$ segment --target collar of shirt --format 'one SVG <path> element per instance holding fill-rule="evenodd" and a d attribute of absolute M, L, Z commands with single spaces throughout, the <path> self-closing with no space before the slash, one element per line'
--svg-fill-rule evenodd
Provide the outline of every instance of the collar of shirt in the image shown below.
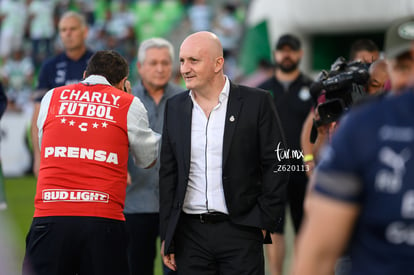
<path fill-rule="evenodd" d="M 164 100 L 165 97 L 167 99 L 171 96 L 169 95 L 173 92 L 169 89 L 169 83 L 167 82 L 163 88 L 163 94 L 161 98 L 160 102 Z M 141 86 L 142 95 L 143 94 L 152 100 L 153 100 L 147 89 L 143 84 L 142 81 L 138 84 Z"/>
<path fill-rule="evenodd" d="M 227 76 L 225 76 L 225 84 L 221 92 L 220 91 L 219 100 L 219 104 L 221 104 L 225 98 L 228 98 L 230 89 L 230 83 Z M 191 89 L 189 92 L 189 95 L 194 104 L 196 104 L 196 103 L 193 91 Z"/>
<path fill-rule="evenodd" d="M 105 77 L 100 75 L 91 75 L 82 81 L 81 82 L 81 83 L 88 84 L 98 84 L 111 85 Z"/>

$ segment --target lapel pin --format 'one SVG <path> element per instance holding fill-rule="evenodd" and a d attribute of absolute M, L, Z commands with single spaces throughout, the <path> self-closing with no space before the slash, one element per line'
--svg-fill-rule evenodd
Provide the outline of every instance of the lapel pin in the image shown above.
<path fill-rule="evenodd" d="M 234 115 L 230 116 L 229 120 L 231 121 L 229 122 L 234 122 L 235 121 L 235 117 L 233 116 Z"/>

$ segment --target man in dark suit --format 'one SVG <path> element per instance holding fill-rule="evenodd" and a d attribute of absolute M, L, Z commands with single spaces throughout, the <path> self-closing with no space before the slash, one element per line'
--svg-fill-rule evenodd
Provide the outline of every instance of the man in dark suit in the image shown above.
<path fill-rule="evenodd" d="M 223 73 L 224 58 L 221 43 L 215 34 L 203 31 L 190 35 L 183 42 L 180 49 L 180 70 L 189 91 L 180 94 L 168 100 L 165 112 L 161 157 L 160 180 L 160 220 L 162 245 L 161 252 L 165 265 L 181 274 L 264 274 L 263 241 L 270 241 L 270 232 L 274 232 L 282 225 L 281 220 L 284 211 L 285 189 L 287 179 L 285 159 L 283 152 L 284 142 L 279 120 L 270 94 L 263 90 L 241 86 L 232 83 Z"/>

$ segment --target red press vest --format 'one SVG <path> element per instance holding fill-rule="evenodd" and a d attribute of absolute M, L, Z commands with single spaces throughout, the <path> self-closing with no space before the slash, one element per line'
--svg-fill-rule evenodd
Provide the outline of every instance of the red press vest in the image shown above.
<path fill-rule="evenodd" d="M 133 96 L 108 85 L 88 85 L 79 83 L 54 89 L 47 116 L 43 128 L 43 136 L 41 146 L 41 160 L 35 200 L 35 210 L 34 217 L 53 216 L 90 216 L 124 220 L 123 212 L 125 196 L 127 173 L 128 150 L 127 115 Z"/>

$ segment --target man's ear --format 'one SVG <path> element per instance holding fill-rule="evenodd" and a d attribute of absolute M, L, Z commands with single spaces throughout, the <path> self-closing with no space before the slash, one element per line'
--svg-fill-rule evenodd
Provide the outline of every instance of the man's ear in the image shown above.
<path fill-rule="evenodd" d="M 123 86 L 123 90 L 127 93 L 132 94 L 132 89 L 131 84 L 129 80 L 127 80 L 127 77 L 125 77 Z"/>
<path fill-rule="evenodd" d="M 126 84 L 127 78 L 128 77 L 123 78 L 121 82 L 122 82 L 122 90 L 126 92 L 127 92 L 126 88 Z"/>
<path fill-rule="evenodd" d="M 119 81 L 119 82 L 112 85 L 114 87 L 123 91 L 124 89 L 125 82 L 125 78 L 123 78 L 123 79 Z"/>
<path fill-rule="evenodd" d="M 131 93 L 131 86 L 128 80 L 127 81 L 127 77 L 124 77 L 120 82 L 114 85 L 114 87 L 118 88 L 119 89 L 128 93 Z"/>
<path fill-rule="evenodd" d="M 215 65 L 216 69 L 215 67 L 215 72 L 220 72 L 218 71 L 223 70 L 224 63 L 224 59 L 221 55 L 220 57 L 218 57 L 217 56 Z"/>

